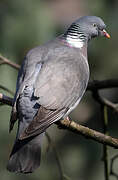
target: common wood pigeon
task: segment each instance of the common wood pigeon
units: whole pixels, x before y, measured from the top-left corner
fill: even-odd
[[[95,37],[100,36],[104,36],[110,39],[110,35],[105,31],[106,26],[101,18],[94,16],[84,16],[75,21],[67,30],[65,33],[53,40],[43,45],[37,47],[29,51],[24,60],[22,64],[19,72],[18,77],[16,88],[16,93],[14,99],[14,104],[11,115],[10,124],[10,132],[13,127],[16,120],[18,119],[18,129],[15,142],[8,162],[7,169],[12,172],[29,173],[33,172],[40,164],[41,152],[41,141],[44,133],[49,126],[53,123],[63,118],[66,118],[71,112],[79,103],[86,89],[88,83],[89,77],[89,67],[87,59],[87,49],[88,41]]]

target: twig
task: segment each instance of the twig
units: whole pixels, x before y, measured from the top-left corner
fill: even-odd
[[[115,111],[118,112],[118,104],[116,104],[112,102],[105,98],[101,97],[98,91],[99,90],[93,90],[92,93],[94,100],[96,100],[99,104],[104,105],[105,105]]]
[[[20,69],[20,65],[19,65],[15,63],[14,63],[5,57],[1,55],[0,54],[0,59],[1,61],[0,65],[5,64],[7,64],[12,67],[18,70]]]
[[[113,168],[114,162],[118,157],[118,154],[116,155],[111,159],[110,170],[110,175],[114,176],[114,178],[115,176],[117,180],[118,180],[118,173],[114,172]]]
[[[0,102],[0,107],[3,106],[7,105],[5,104]]]
[[[14,105],[13,104],[13,98],[6,96],[1,93],[0,94],[0,101],[2,104],[6,104],[10,106]]]
[[[118,88],[118,79],[108,79],[110,80],[106,80],[98,81],[99,80],[90,81],[88,85],[87,90],[91,91],[104,89],[113,88]]]
[[[54,152],[57,163],[60,175],[60,180],[65,180],[63,179],[69,180],[69,177],[66,175],[65,174],[63,171],[60,159],[57,151],[55,146],[50,137],[48,133],[46,132],[45,134],[47,138],[49,145],[53,148],[53,152]]]
[[[104,168],[105,180],[109,180],[109,176],[108,163],[108,149],[107,145],[103,145],[103,154]],[[108,135],[108,120],[107,107],[102,105],[101,104],[101,109],[103,122],[103,126],[104,134],[107,135]]]
[[[14,92],[13,92],[4,86],[2,85],[0,85],[0,89],[2,89],[14,96]]]

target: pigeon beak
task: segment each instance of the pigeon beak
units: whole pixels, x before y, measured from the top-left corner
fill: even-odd
[[[110,37],[110,36],[106,31],[104,28],[102,31],[105,37],[109,39]]]

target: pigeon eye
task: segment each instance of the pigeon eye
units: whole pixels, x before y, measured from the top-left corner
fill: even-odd
[[[93,25],[95,28],[97,26],[94,22]]]

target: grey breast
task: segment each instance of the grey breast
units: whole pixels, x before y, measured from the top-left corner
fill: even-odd
[[[89,76],[89,69],[87,59],[78,49],[74,48],[70,48],[64,45],[61,45],[61,46],[56,43],[55,43],[48,53],[44,58],[46,63],[43,64],[41,69],[40,71],[40,75],[38,76],[34,85],[34,90],[35,88],[34,95],[38,97],[39,97],[39,104],[40,104],[46,108],[53,109],[60,109],[64,107],[70,108],[76,104],[78,100],[80,100],[86,88],[88,82]],[[51,43],[50,46],[51,48]]]

